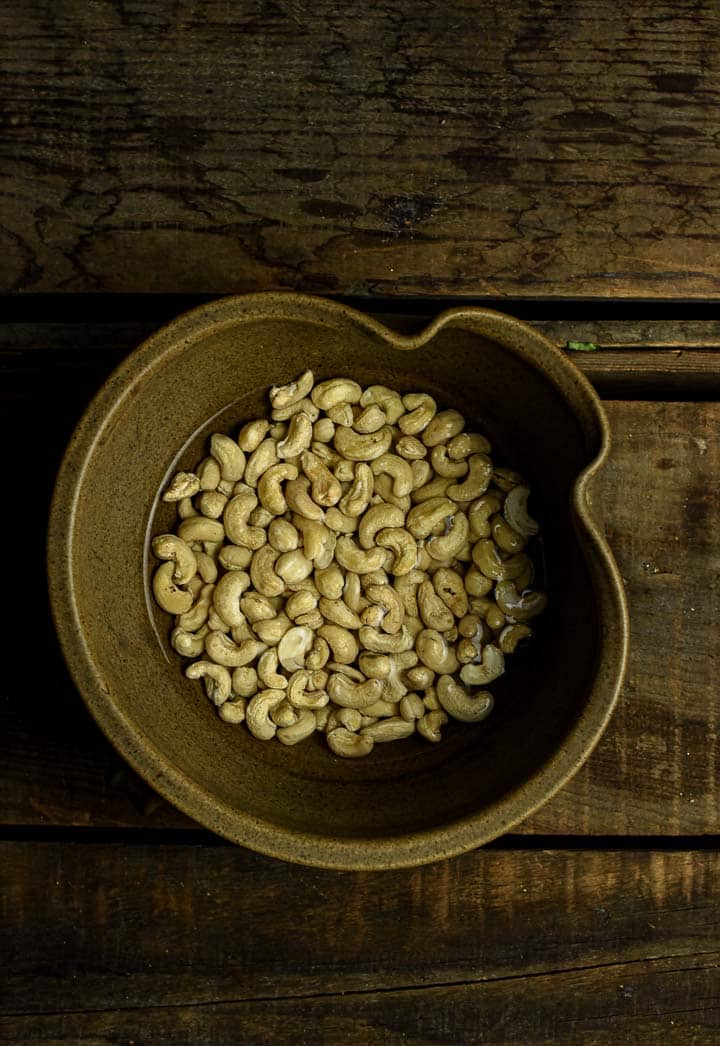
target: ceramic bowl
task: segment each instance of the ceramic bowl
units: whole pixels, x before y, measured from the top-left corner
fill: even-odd
[[[102,387],[76,429],[60,469],[49,523],[49,579],[54,619],[68,665],[91,713],[119,752],[157,791],[199,823],[236,843],[291,861],[345,869],[379,869],[434,861],[476,847],[509,830],[555,793],[588,757],[610,717],[621,684],[627,653],[627,616],[621,581],[603,533],[594,481],[608,454],[608,425],[596,395],[578,370],[536,330],[504,314],[472,307],[446,310],[415,336],[398,335],[370,317],[334,302],[293,294],[259,294],[220,300],[183,315],[152,336],[127,358]],[[172,526],[175,510],[158,499],[171,473],[197,464],[211,431],[236,432],[239,423],[266,411],[267,389],[310,367],[318,380],[336,375],[432,394],[441,406],[453,406],[492,440],[494,461],[523,470],[534,490],[533,511],[542,523],[542,568],[550,603],[525,651],[508,660],[509,670],[493,687],[497,706],[480,725],[450,724],[438,746],[416,738],[377,747],[366,760],[338,760],[318,735],[292,748],[257,741],[243,728],[222,723],[196,683],[187,680],[168,640],[170,620],[155,608],[149,594],[151,535]]]

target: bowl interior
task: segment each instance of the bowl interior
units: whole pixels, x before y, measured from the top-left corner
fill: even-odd
[[[217,324],[175,341],[122,388],[78,474],[70,546],[74,607],[87,658],[93,664],[100,694],[132,728],[138,747],[153,753],[159,783],[165,766],[180,774],[217,803],[216,827],[232,837],[242,837],[233,814],[320,839],[380,839],[427,831],[486,811],[530,780],[551,760],[584,709],[596,670],[600,629],[593,588],[571,518],[570,493],[577,476],[598,450],[551,382],[514,352],[467,330],[443,328],[426,345],[408,352],[392,347],[379,333],[348,323],[271,316]],[[220,721],[198,685],[183,678],[181,660],[169,646],[170,619],[155,609],[147,589],[154,562],[148,548],[151,535],[174,526],[175,508],[158,501],[167,477],[179,468],[192,468],[204,454],[210,432],[236,432],[241,422],[267,413],[267,387],[290,379],[309,366],[318,379],[345,374],[364,384],[383,383],[401,391],[428,390],[442,406],[454,406],[493,441],[495,462],[522,470],[533,488],[532,510],[542,523],[542,543],[535,546],[550,607],[538,623],[535,639],[508,661],[508,673],[493,687],[497,706],[488,721],[475,726],[451,724],[437,747],[417,739],[377,747],[368,759],[346,762],[333,756],[319,736],[292,748],[254,740],[244,727],[232,727]],[[125,746],[125,753],[136,765],[146,757]]]

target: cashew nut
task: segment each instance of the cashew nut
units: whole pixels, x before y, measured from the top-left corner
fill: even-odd
[[[346,378],[332,378],[317,384],[311,392],[311,398],[314,404],[321,410],[327,411],[336,404],[353,404],[359,402],[362,394],[362,388],[357,382]]]
[[[397,391],[381,385],[372,385],[364,390],[359,401],[361,406],[376,404],[383,410],[390,425],[395,424],[405,411],[402,399]]]
[[[402,397],[402,401],[407,412],[398,419],[397,424],[404,435],[416,435],[425,429],[431,421],[437,410],[435,400],[426,393],[410,393]]]
[[[234,544],[255,550],[261,547],[266,542],[266,533],[262,528],[250,526],[248,522],[248,517],[258,504],[258,500],[253,492],[244,492],[235,495],[228,503],[223,514],[224,532]]]
[[[458,671],[459,665],[455,652],[438,630],[426,628],[421,631],[415,639],[415,649],[421,662],[438,674],[452,674]]]
[[[310,495],[310,482],[307,476],[298,476],[298,478],[286,481],[285,495],[289,508],[299,516],[313,520],[322,520],[325,516],[324,510],[313,499]]]
[[[427,454],[427,449],[420,439],[411,435],[406,435],[398,439],[395,445],[395,449],[398,455],[410,462],[426,458]]]
[[[171,634],[171,644],[178,654],[184,657],[198,657],[204,652],[204,634],[190,632],[183,629],[178,626],[174,628]]]
[[[376,403],[368,406],[355,417],[352,427],[356,432],[363,434],[371,433],[377,431],[387,424],[387,415]]]
[[[387,678],[391,670],[391,661],[390,657],[384,654],[378,654],[364,651],[359,654],[358,663],[361,671],[366,678],[375,678],[383,680]]]
[[[507,493],[504,504],[503,511],[506,520],[512,529],[527,538],[535,535],[539,532],[539,524],[528,514],[527,505],[530,489],[523,485],[517,485]]]
[[[321,442],[328,443],[332,441],[335,430],[335,423],[328,417],[319,418],[313,425],[312,434],[313,442]]]
[[[421,617],[427,628],[442,632],[454,626],[454,616],[443,601],[437,594],[431,581],[424,581],[418,588],[418,604]]]
[[[347,629],[335,624],[326,624],[318,629],[318,635],[326,640],[332,652],[333,660],[341,664],[350,664],[356,659],[358,652],[358,644],[354,635]]]
[[[467,517],[462,511],[458,510],[449,519],[449,525],[447,531],[444,535],[432,537],[427,543],[426,547],[430,556],[439,561],[445,561],[452,560],[461,550],[467,541],[469,532],[469,525]]]
[[[460,679],[469,686],[483,686],[489,684],[503,674],[505,666],[503,653],[500,648],[492,644],[488,644],[483,648],[482,659],[479,663],[474,662],[463,666],[460,672]]]
[[[278,645],[278,655],[281,666],[288,671],[293,672],[303,668],[306,656],[313,645],[313,633],[311,629],[305,626],[296,626],[289,629],[283,636]]]
[[[310,691],[310,673],[306,670],[297,670],[292,675],[287,683],[287,690],[288,700],[293,707],[298,708],[316,710],[328,704],[330,695],[323,689]]]
[[[287,746],[295,745],[310,736],[316,730],[316,722],[314,712],[308,709],[301,711],[298,717],[297,722],[290,726],[277,729],[277,737],[280,742]]]
[[[176,473],[166,491],[164,492],[162,500],[166,502],[176,502],[184,499],[193,497],[200,489],[200,481],[197,475],[193,473],[183,472]]]
[[[385,473],[391,477],[393,485],[393,493],[398,497],[404,497],[411,493],[413,485],[413,475],[411,465],[397,454],[385,453],[372,462],[371,468],[375,477]]]
[[[479,722],[486,718],[492,709],[494,701],[489,691],[479,691],[472,696],[449,675],[441,675],[437,685],[437,697],[442,707],[452,718],[464,722]],[[463,671],[469,667],[464,665]]]
[[[269,467],[277,462],[277,444],[274,438],[265,438],[252,453],[246,464],[244,475],[245,483],[251,487],[255,487],[260,477]]]
[[[399,632],[404,620],[405,610],[402,600],[396,590],[388,585],[370,585],[365,589],[365,593],[370,602],[383,608],[387,612],[382,616],[381,627],[383,631],[393,634]]]
[[[306,397],[282,408],[273,408],[271,412],[272,419],[277,423],[269,429],[269,435],[278,442],[286,437],[288,429],[285,423],[296,414],[301,412],[307,414],[312,424],[318,419],[320,412],[311,399]]]
[[[257,693],[249,702],[246,709],[246,721],[248,728],[253,735],[260,740],[269,740],[274,737],[277,729],[276,725],[269,718],[270,712],[278,706],[285,698],[285,691],[281,689],[276,690],[268,688]]]
[[[474,500],[484,494],[488,487],[492,477],[493,469],[491,459],[485,454],[477,453],[471,455],[469,459],[469,468],[468,475],[462,483],[452,485],[447,488],[447,496],[453,500],[462,502]]]
[[[299,543],[299,536],[298,531],[294,525],[288,520],[283,518],[275,518],[269,523],[268,530],[268,541],[277,552],[281,553],[292,551],[298,547]]]
[[[227,570],[243,570],[249,565],[253,555],[252,549],[240,546],[232,545],[226,545],[220,549],[218,556],[218,560],[221,566]]]
[[[225,534],[223,525],[220,521],[197,515],[183,520],[178,527],[178,534],[181,539],[188,544],[195,542],[210,542],[223,541]]]
[[[266,435],[270,426],[268,419],[256,419],[245,424],[241,429],[238,435],[237,440],[238,444],[243,451],[249,454],[255,451]]]
[[[236,645],[227,635],[219,631],[209,631],[205,639],[205,649],[208,657],[218,664],[231,668],[243,667],[248,665],[257,658],[259,653],[265,649],[265,645],[252,639],[244,640],[240,645]]]
[[[319,601],[318,608],[323,617],[328,623],[335,624],[347,629],[355,630],[360,628],[361,622],[357,614],[349,608],[345,602],[341,599],[328,599],[322,596]]]
[[[370,754],[374,746],[374,741],[369,737],[354,733],[343,727],[338,727],[326,733],[327,742],[333,754],[346,758],[355,758],[364,757]]]
[[[418,540],[427,538],[438,524],[444,524],[445,520],[456,512],[456,506],[446,497],[433,497],[414,506],[407,516],[406,525],[411,534]]]
[[[292,623],[287,615],[281,612],[272,619],[268,620],[261,620],[254,623],[253,630],[258,639],[264,644],[270,646],[274,646],[278,644],[286,632],[292,627]]]
[[[380,699],[383,689],[383,682],[378,679],[370,679],[361,684],[355,683],[342,673],[334,673],[330,676],[327,686],[327,692],[331,700],[339,706],[360,709],[364,709]]]
[[[404,622],[399,632],[394,634],[382,632],[372,626],[361,626],[358,634],[360,643],[365,650],[377,653],[399,653],[410,649],[413,644],[413,637]]]
[[[499,609],[509,618],[516,622],[522,622],[532,619],[543,611],[547,604],[547,598],[545,594],[539,591],[518,593],[516,585],[508,580],[503,580],[496,585],[495,596]]]
[[[384,548],[377,547],[366,550],[360,549],[350,535],[343,535],[337,539],[335,552],[337,561],[341,567],[354,573],[361,574],[370,572],[380,569],[385,562],[386,553]]]
[[[456,479],[465,475],[468,471],[468,465],[464,460],[458,461],[452,461],[448,456],[448,450],[446,444],[438,444],[432,448],[431,457],[431,464],[437,474],[448,479]]]
[[[283,481],[297,479],[298,471],[295,465],[286,462],[271,466],[265,471],[259,479],[257,485],[258,495],[263,507],[274,516],[279,516],[287,511],[287,503],[283,493],[281,485]]]
[[[253,585],[259,593],[271,598],[282,594],[285,588],[285,582],[275,571],[274,566],[280,555],[269,545],[265,544],[255,552],[250,565],[250,577]]]
[[[275,572],[287,585],[294,585],[308,577],[313,572],[313,563],[307,558],[300,549],[280,554],[274,565]]]
[[[465,423],[463,416],[457,411],[453,409],[437,412],[424,431],[422,437],[422,442],[430,448],[446,442],[453,437],[461,432]]]
[[[309,395],[313,386],[314,378],[312,370],[307,370],[297,379],[281,386],[272,386],[269,393],[270,402],[273,409],[281,409],[299,401]]]
[[[342,495],[342,489],[339,482],[333,475],[319,457],[310,451],[304,450],[300,457],[302,469],[312,485],[311,492],[312,499],[317,505],[328,507],[337,503]]]
[[[401,717],[409,722],[422,718],[425,713],[425,708],[422,700],[417,693],[407,693],[401,698],[399,708]]]
[[[344,585],[344,576],[338,564],[333,562],[327,567],[323,569],[316,569],[314,573],[314,577],[317,588],[321,595],[328,599],[338,599],[342,596]]]
[[[500,551],[492,540],[480,540],[474,545],[472,554],[474,563],[486,577],[498,581],[513,580],[519,576],[525,568],[528,561],[527,556],[522,552],[504,559],[502,557]]]
[[[227,669],[221,665],[206,661],[195,661],[185,669],[186,677],[194,680],[203,679],[208,698],[218,707],[224,703],[231,695],[231,676]]]
[[[357,462],[354,467],[354,475],[351,487],[339,502],[339,508],[341,512],[347,515],[356,517],[365,512],[372,496],[374,488],[374,478],[371,466],[364,462]]]
[[[426,740],[435,743],[442,741],[441,728],[448,723],[448,717],[442,710],[432,710],[425,713],[422,717],[417,720],[416,725],[417,732]]]
[[[516,650],[519,643],[524,639],[529,638],[532,634],[532,629],[526,624],[517,623],[505,626],[500,633],[498,641],[500,648],[504,654],[513,654]]]
[[[174,579],[176,564],[172,561],[166,561],[157,568],[153,576],[152,586],[155,599],[162,609],[173,615],[182,615],[189,611],[193,603],[193,596],[190,592],[180,588]]]
[[[511,527],[503,516],[496,516],[491,521],[491,531],[493,539],[500,549],[506,553],[514,553],[523,551],[527,543],[527,538]]]
[[[436,592],[439,597],[456,618],[462,618],[468,613],[468,601],[463,579],[457,571],[449,568],[440,567],[433,575],[433,584]]]
[[[225,435],[217,433],[211,436],[210,443],[211,454],[217,461],[220,466],[222,480],[230,483],[234,483],[242,479],[246,461],[246,456],[235,440]]]
[[[164,534],[154,538],[152,542],[153,553],[160,560],[172,561],[174,565],[172,576],[173,581],[179,585],[186,585],[195,574],[198,568],[196,556],[184,540],[173,534]]]
[[[363,549],[372,549],[376,544],[376,535],[378,531],[391,528],[401,528],[404,523],[404,513],[396,506],[380,503],[369,508],[364,514],[359,524],[358,532],[359,542]]]
[[[406,738],[412,735],[415,730],[415,722],[406,720],[401,717],[391,717],[362,728],[360,736],[372,739],[374,743],[383,742],[389,742]]]
[[[373,461],[388,451],[392,441],[392,430],[388,425],[373,433],[363,434],[357,433],[353,429],[345,427],[339,427],[335,433],[334,444],[337,451],[344,457],[352,461]]]

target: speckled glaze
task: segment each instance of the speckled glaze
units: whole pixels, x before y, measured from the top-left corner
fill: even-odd
[[[223,299],[183,315],[150,338],[125,360],[95,397],[72,438],[58,476],[49,525],[48,566],[53,615],[68,665],[92,715],[121,754],[162,795],[206,827],[235,842],[282,859],[333,868],[376,869],[422,864],[472,849],[506,832],[553,795],[586,760],[610,719],[627,659],[628,623],[622,583],[603,532],[593,483],[609,452],[608,424],[595,393],[577,369],[536,330],[502,313],[469,307],[446,310],[416,336],[402,336],[350,308],[314,297],[271,293]],[[488,720],[475,726],[452,724],[435,747],[417,738],[376,748],[366,760],[345,761],[333,756],[319,736],[293,748],[255,741],[245,729],[220,722],[198,684],[186,680],[168,641],[170,619],[155,609],[148,593],[150,535],[172,525],[176,508],[159,502],[159,494],[171,472],[197,464],[210,431],[236,431],[240,422],[265,412],[267,386],[285,382],[309,366],[319,379],[337,375],[433,394],[441,406],[455,406],[493,441],[495,463],[519,467],[534,489],[533,509],[543,526],[542,559],[550,602],[532,645],[509,661],[510,669],[493,687],[497,708]]]

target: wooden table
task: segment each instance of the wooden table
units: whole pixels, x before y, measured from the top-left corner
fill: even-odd
[[[718,737],[720,378],[718,135],[720,9],[714,3],[470,2],[341,5],[331,0],[46,3],[28,0],[0,11],[5,87],[0,274],[3,444],[5,448],[4,669],[0,686],[0,1041],[15,1043],[274,1043],[717,1042],[720,1038]],[[46,610],[43,550],[48,500],[61,453],[81,410],[113,366],[158,324],[209,295],[285,287],[341,297],[397,323],[416,324],[456,299],[493,304],[535,322],[557,343],[593,342],[598,351],[572,355],[605,399],[615,445],[604,483],[607,529],[627,586],[634,635],[628,677],[614,720],[586,767],[549,805],[490,847],[424,869],[376,874],[333,873],[290,866],[225,844],[172,810],[130,772],[93,725],[63,666]]]

